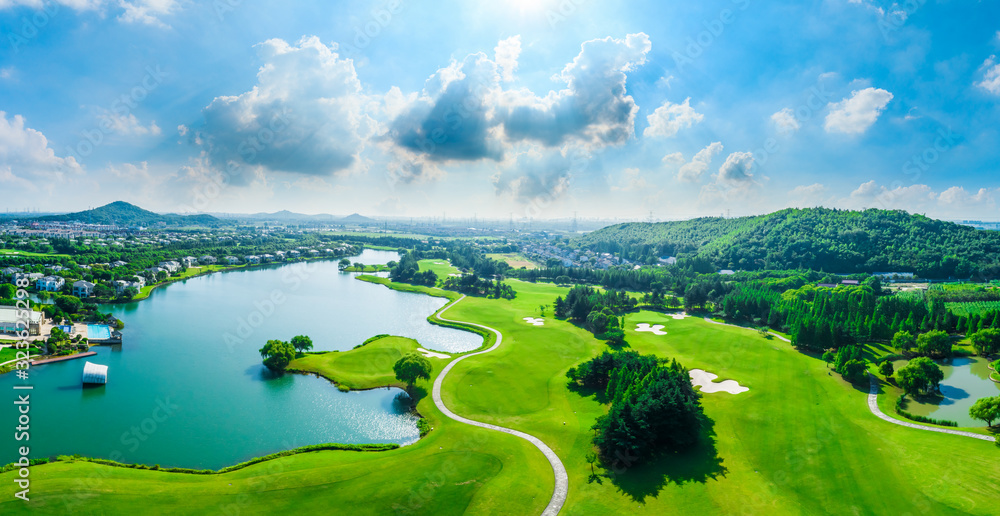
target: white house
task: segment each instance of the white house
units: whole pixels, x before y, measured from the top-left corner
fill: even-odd
[[[271,254],[263,254],[265,255],[261,255],[261,260],[266,263],[267,262],[272,262],[275,258],[275,256]]]
[[[182,258],[181,259],[182,264],[183,263],[185,267],[191,267],[198,264],[198,260],[194,257],[190,256],[186,256]]]
[[[299,251],[295,250],[292,250],[288,253],[290,257],[295,258],[299,257],[301,253]]]
[[[13,282],[17,284],[23,281],[27,281],[29,284],[34,283],[38,280],[44,277],[45,275],[41,273],[16,273],[13,277]]]
[[[74,296],[81,298],[85,298],[92,297],[95,284],[93,283],[82,280],[80,280],[73,283],[73,287],[72,291]]]
[[[209,255],[205,255],[205,256],[200,257],[200,262],[203,264],[213,264],[217,263],[217,259],[213,256]]]
[[[176,261],[163,261],[158,263],[158,266],[169,271],[171,273],[178,271],[181,267],[180,263]]]
[[[311,256],[315,256],[319,255],[319,251],[315,250],[308,250],[308,254]]]
[[[118,260],[113,262],[112,261],[111,266],[114,268],[121,267],[127,265],[128,263],[124,261]]]
[[[255,255],[248,255],[244,257],[244,259],[248,264],[259,264],[261,263],[261,259],[259,256]]]
[[[132,281],[116,280],[114,283],[114,287],[116,295],[120,295],[129,288],[135,288],[137,291],[142,289],[144,286],[144,279],[142,282],[136,281]]]
[[[276,254],[277,259],[282,260],[284,260],[286,257],[286,252],[284,251],[276,251],[275,256]]]
[[[226,262],[230,265],[234,265],[238,264],[240,260],[237,257],[233,256],[226,256],[225,258]]]
[[[61,290],[65,284],[65,280],[61,277],[55,276],[46,276],[37,280],[35,284],[38,291],[42,291],[57,292]]]

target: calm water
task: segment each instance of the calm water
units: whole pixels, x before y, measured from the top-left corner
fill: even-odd
[[[969,408],[980,398],[1000,396],[1000,384],[991,381],[988,376],[990,372],[986,360],[978,357],[955,358],[949,363],[937,361],[945,375],[945,379],[941,383],[941,395],[910,400],[906,408],[909,412],[934,418],[954,421],[963,427],[985,427],[985,423],[971,418],[968,413]],[[897,370],[906,364],[905,360],[893,363]]]
[[[415,337],[427,348],[445,351],[471,350],[482,344],[479,335],[430,325],[425,318],[445,303],[444,299],[395,291],[353,279],[355,274],[339,273],[335,260],[216,274],[192,279],[155,290],[149,299],[134,304],[106,306],[126,323],[123,347],[94,347],[97,356],[31,368],[31,457],[78,453],[128,462],[214,469],[265,454],[304,445],[330,442],[351,443],[410,443],[419,436],[414,420],[394,401],[398,388],[342,393],[326,380],[302,375],[271,376],[261,364],[258,350],[267,339],[288,339],[297,334],[310,335],[317,350],[348,350],[378,332]],[[109,366],[107,386],[81,388],[80,376],[86,360]],[[12,432],[3,432],[0,464],[14,461],[17,445]],[[398,259],[396,253],[366,250],[356,261],[373,264]],[[0,375],[0,392],[15,400],[11,386],[23,383],[10,374]],[[4,411],[3,420],[14,424],[14,411]]]

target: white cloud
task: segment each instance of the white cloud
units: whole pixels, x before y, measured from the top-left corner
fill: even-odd
[[[976,83],[977,86],[993,94],[1000,95],[1000,64],[996,63],[996,56],[990,56],[983,64],[981,68],[985,70],[983,78],[981,81]]]
[[[162,21],[161,18],[170,15],[180,7],[177,0],[143,0],[131,1],[119,0],[119,5],[124,11],[117,19],[122,22],[127,23],[139,23],[164,28],[170,27]]]
[[[500,70],[500,74],[505,83],[514,80],[514,73],[518,66],[518,60],[521,50],[521,41],[520,34],[500,41],[494,50],[495,54],[495,61]]]
[[[661,161],[665,165],[681,165],[685,163],[682,153],[678,152],[674,152],[664,156]]]
[[[905,210],[914,213],[926,213],[931,216],[941,218],[972,218],[981,217],[986,213],[995,213],[997,209],[996,199],[1000,190],[981,188],[972,193],[960,186],[953,186],[940,192],[924,184],[915,184],[907,186],[897,185],[890,187],[883,186],[873,180],[862,184],[847,197],[836,202],[840,206],[852,209],[865,209],[869,208]]]
[[[140,123],[134,114],[123,115],[109,110],[105,110],[98,116],[102,128],[107,128],[109,132],[113,132],[121,135],[132,136],[158,135],[162,132],[154,120],[149,126],[145,126]]]
[[[376,129],[376,122],[364,111],[369,99],[361,93],[361,85],[351,61],[341,58],[332,46],[326,46],[316,37],[304,37],[295,46],[276,38],[257,45],[258,53],[263,63],[257,75],[257,84],[250,90],[239,95],[216,97],[203,111],[204,125],[189,127],[188,137],[206,152],[211,167],[232,169],[230,181],[236,185],[247,185],[269,172],[284,172],[302,175],[329,176],[354,164],[367,140]]]
[[[794,188],[787,193],[788,207],[812,207],[822,205],[828,197],[828,188],[820,183],[816,183],[811,185],[801,185]]]
[[[862,90],[854,90],[850,97],[836,103],[829,103],[830,111],[825,120],[825,128],[828,133],[837,132],[847,134],[862,134],[876,121],[894,95],[886,90],[870,87]]]
[[[14,73],[14,69],[11,65],[11,67],[6,67],[0,68],[0,78],[5,80],[13,77]]]
[[[679,104],[673,104],[667,100],[651,114],[647,116],[648,127],[643,131],[643,136],[648,137],[660,136],[669,137],[676,135],[679,130],[689,128],[703,120],[704,115],[698,113],[689,105],[690,97]]]
[[[752,152],[733,152],[727,158],[714,177],[715,181],[720,184],[735,185],[744,184],[753,181],[753,175],[751,172],[755,160]]]
[[[514,142],[530,140],[553,148],[571,140],[594,148],[622,144],[634,135],[634,118],[639,109],[634,100],[626,91],[626,73],[644,64],[651,47],[649,37],[645,33],[628,34],[624,39],[607,38],[590,40],[582,44],[580,53],[556,76],[567,84],[566,88],[557,92],[552,90],[542,98],[524,90],[508,92],[504,95],[505,112],[503,116],[503,129],[508,139]]]
[[[980,188],[975,194],[971,194],[962,187],[954,186],[938,194],[938,200],[942,205],[958,207],[967,207],[971,205],[982,204],[994,204],[994,198],[991,192],[985,188]]]
[[[623,171],[621,180],[618,185],[612,185],[611,189],[615,191],[646,191],[650,186],[646,179],[641,175],[641,171],[637,168],[627,168]]]
[[[713,142],[708,145],[695,154],[691,161],[681,166],[677,174],[678,179],[685,182],[699,182],[706,171],[707,171],[712,160],[715,156],[723,151],[723,145],[719,142]]]
[[[7,182],[29,182],[44,181],[50,184],[57,184],[68,177],[82,174],[83,170],[73,157],[64,158],[57,156],[46,138],[41,132],[25,126],[25,119],[18,114],[9,119],[4,111],[0,111],[0,174]]]
[[[770,117],[780,133],[787,134],[800,130],[800,124],[793,111],[791,108],[785,108],[773,114]]]

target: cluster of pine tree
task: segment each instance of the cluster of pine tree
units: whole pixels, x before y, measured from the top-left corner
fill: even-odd
[[[419,262],[421,258],[421,251],[411,251],[403,253],[397,265],[391,268],[389,276],[392,281],[421,285],[434,286],[437,280],[437,275],[432,271],[419,272]]]
[[[455,291],[474,296],[484,296],[488,298],[503,299],[514,299],[516,295],[516,291],[509,285],[498,279],[493,280],[479,277],[475,272],[458,277],[450,277],[445,280],[442,287],[446,289]]]
[[[699,396],[694,390],[687,370],[674,360],[669,362],[652,355],[641,355],[633,351],[603,352],[603,354],[567,372],[567,377],[574,382],[595,390],[602,390],[610,404],[609,413],[598,418],[594,426],[596,433],[594,443],[605,457],[614,457],[623,454],[641,459],[665,451],[675,451],[691,446],[698,440],[704,417]]]
[[[615,343],[624,341],[623,314],[635,308],[639,302],[623,291],[610,290],[602,291],[590,287],[577,285],[568,292],[566,298],[557,297],[554,307],[555,317],[567,319],[581,324],[590,331],[594,333],[597,338]]]

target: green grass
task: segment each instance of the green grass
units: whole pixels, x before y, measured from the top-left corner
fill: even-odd
[[[450,274],[460,274],[459,269],[451,265],[449,261],[445,259],[426,259],[418,261],[419,269],[421,271],[431,270],[437,275],[439,279],[443,281],[447,279]]]
[[[371,272],[383,272],[391,270],[389,267],[383,264],[378,265],[363,265],[363,267],[356,267],[352,265],[341,270],[345,272],[362,272],[366,273]]]
[[[505,262],[513,268],[521,268],[523,267],[530,270],[539,268],[539,266],[519,253],[495,253],[491,254],[487,254],[486,257],[495,260]]]
[[[10,347],[0,348],[0,364],[13,360],[17,359],[17,352],[20,350]],[[40,352],[39,348],[34,347],[30,347],[28,350],[31,356],[34,356]]]
[[[2,255],[32,257],[64,258],[68,258],[71,256],[67,254],[47,253],[40,253],[10,249],[0,249],[0,255]]]
[[[997,514],[1000,495],[998,450],[989,442],[898,427],[873,417],[866,404],[868,385],[852,386],[830,371],[819,358],[798,352],[780,340],[763,338],[753,330],[709,324],[695,317],[677,321],[663,314],[643,311],[626,316],[627,340],[631,349],[677,359],[690,368],[701,368],[751,388],[738,395],[704,394],[703,404],[713,432],[698,449],[670,457],[642,457],[631,464],[598,464],[599,481],[589,482],[590,468],[584,457],[591,449],[592,425],[607,409],[593,394],[569,389],[564,371],[608,348],[582,329],[545,313],[545,326],[528,326],[521,318],[538,315],[538,305],[550,304],[566,287],[510,281],[519,294],[513,301],[468,297],[443,314],[449,318],[482,323],[503,331],[503,346],[457,364],[443,385],[443,397],[451,410],[466,417],[526,431],[542,439],[561,457],[570,476],[570,491],[563,515],[626,514]],[[235,502],[240,514],[343,509],[359,514],[539,514],[552,490],[551,469],[534,447],[512,436],[461,425],[443,418],[426,396],[417,407],[435,429],[417,444],[378,454],[328,451],[298,455],[220,475],[188,475],[105,467],[88,463],[59,463],[32,468],[33,502],[27,507],[9,500],[0,501],[1,513],[67,514],[64,501],[83,500],[82,513],[219,513]],[[396,355],[416,345],[411,340],[380,339],[354,351],[310,356],[297,360],[336,379],[361,386],[377,385],[391,373],[381,371]],[[632,331],[639,321],[664,325],[667,336]],[[456,294],[428,287],[403,286],[403,290],[456,298]],[[888,414],[896,397],[885,385],[879,402]],[[386,279],[362,275],[362,281],[386,284]],[[13,473],[0,474],[0,483],[12,483]],[[430,381],[417,386],[429,391]],[[887,351],[873,348],[873,356]]]
[[[351,390],[359,390],[390,386],[405,388],[405,384],[395,378],[392,368],[396,361],[407,353],[414,352],[421,346],[416,340],[394,336],[388,336],[370,342],[358,348],[345,352],[332,352],[307,355],[290,363],[289,370],[315,373]],[[429,357],[434,372],[432,376],[436,375],[449,360]]]

